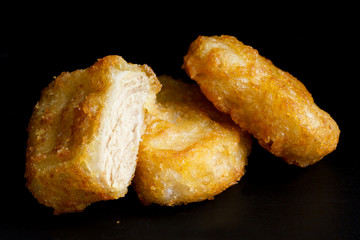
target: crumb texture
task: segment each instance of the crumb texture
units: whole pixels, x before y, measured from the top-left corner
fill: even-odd
[[[145,129],[144,122],[144,113],[148,107],[154,104],[156,94],[160,89],[160,84],[151,69],[147,65],[142,66],[128,63],[122,58],[118,56],[107,56],[86,69],[62,73],[46,88],[42,92],[40,100],[36,105],[28,127],[29,136],[27,151],[26,174],[27,186],[40,203],[53,208],[55,214],[78,211],[82,211],[90,203],[102,200],[114,199],[124,196],[135,171],[137,153],[141,135]]]
[[[240,127],[253,135],[263,147],[275,155],[280,157],[290,164],[294,164],[303,167],[313,164],[334,150],[338,142],[340,131],[336,123],[329,114],[322,110],[315,104],[311,95],[302,83],[290,74],[281,70],[273,65],[271,61],[263,57],[253,48],[245,45],[234,37],[228,36],[214,36],[210,37],[200,36],[190,45],[188,53],[184,58],[184,68],[189,76],[196,81],[207,98],[221,111],[228,114]]]
[[[234,184],[244,175],[247,159],[251,146],[251,139],[249,135],[241,130],[228,116],[218,111],[202,94],[197,86],[193,84],[187,84],[162,75],[159,79],[163,88],[157,96],[157,108],[150,111],[146,114],[147,128],[140,145],[138,163],[133,183],[140,199],[145,204],[155,203],[170,206],[210,199]]]

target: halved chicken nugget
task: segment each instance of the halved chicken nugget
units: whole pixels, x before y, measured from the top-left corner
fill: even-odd
[[[207,98],[221,111],[231,115],[232,119],[243,129],[254,135],[262,146],[273,154],[282,158],[290,164],[305,167],[318,161],[335,149],[338,142],[340,131],[336,123],[329,114],[322,110],[315,104],[311,95],[300,81],[288,73],[281,70],[273,65],[272,62],[259,55],[256,50],[243,44],[234,37],[228,36],[216,36],[210,37],[200,36],[191,44],[188,52],[184,59],[184,67],[189,76],[196,81]]]
[[[202,94],[196,84],[187,84],[165,76],[158,77],[163,87],[157,97],[157,109],[153,109],[146,114],[146,120],[147,128],[143,136],[139,151],[137,168],[133,182],[137,193],[141,201],[146,205],[153,203],[169,206],[211,199],[240,180],[244,173],[248,155],[251,148],[251,137],[240,129],[228,116],[218,111]]]
[[[87,205],[100,200],[116,199],[125,195],[134,174],[139,143],[145,127],[144,122],[144,112],[155,104],[155,97],[161,86],[151,68],[145,65],[142,66],[128,63],[122,58],[118,56],[107,56],[99,61],[89,68],[72,72],[64,72],[53,81],[48,87],[43,90],[40,101],[36,105],[28,127],[29,136],[26,156],[27,158],[25,176],[27,180],[27,186],[37,200],[44,205],[54,208],[54,214],[82,211]]]

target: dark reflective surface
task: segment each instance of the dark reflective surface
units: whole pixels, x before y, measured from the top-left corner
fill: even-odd
[[[205,25],[200,22],[184,27],[188,22],[176,23],[170,28],[157,22],[151,23],[140,31],[124,29],[116,36],[93,37],[85,30],[74,37],[45,38],[44,33],[23,39],[20,44],[11,44],[2,48],[1,58],[2,74],[2,118],[5,143],[3,147],[1,187],[0,239],[265,239],[358,239],[360,223],[359,192],[359,164],[352,143],[353,127],[351,123],[353,107],[352,108],[351,78],[344,76],[346,49],[352,49],[343,32],[336,32],[337,28],[329,28],[319,32],[316,28],[308,28],[312,24],[298,25],[288,28],[280,24],[281,34],[263,26],[257,31],[250,29],[239,29],[238,24],[228,25],[221,24]],[[238,184],[228,189],[213,200],[176,207],[142,206],[131,187],[125,198],[113,201],[94,203],[82,213],[53,216],[52,210],[39,204],[25,188],[24,169],[27,134],[26,129],[33,107],[40,96],[40,92],[52,79],[63,71],[69,71],[90,66],[99,58],[109,54],[120,54],[128,61],[151,66],[157,74],[169,74],[189,81],[181,68],[182,59],[189,45],[199,34],[230,34],[259,50],[260,54],[272,60],[276,65],[300,79],[312,94],[317,104],[332,115],[339,125],[342,132],[338,149],[318,163],[305,169],[287,165],[261,148],[255,141],[245,175]],[[333,44],[343,44],[342,51],[332,49]],[[53,36],[62,32],[56,28],[52,30]]]

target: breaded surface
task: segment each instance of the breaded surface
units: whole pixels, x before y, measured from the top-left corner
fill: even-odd
[[[195,84],[188,84],[178,81],[166,76],[160,76],[159,80],[163,88],[157,96],[157,108],[146,115],[147,128],[140,144],[137,167],[133,183],[140,200],[146,205],[153,203],[169,206],[211,199],[218,194],[234,184],[244,175],[247,159],[251,146],[251,137],[240,129],[228,116],[218,111],[203,95]]]
[[[155,95],[160,89],[160,85],[151,68],[145,65],[141,66],[128,63],[122,58],[118,56],[108,56],[100,60],[89,68],[72,72],[64,72],[42,91],[41,99],[36,105],[28,127],[29,137],[26,155],[27,159],[25,176],[27,180],[27,186],[37,200],[44,205],[54,208],[54,213],[58,214],[83,210],[90,203],[102,200],[116,199],[125,195],[135,170],[136,162],[136,157],[141,135],[145,129],[144,120],[145,103],[150,106],[155,103]]]
[[[189,76],[199,84],[202,91],[211,102],[221,111],[231,115],[232,119],[243,129],[254,135],[262,146],[273,154],[282,158],[290,164],[294,164],[303,167],[313,164],[335,149],[338,142],[340,131],[336,123],[329,114],[322,110],[315,104],[311,95],[302,83],[290,74],[281,70],[273,65],[271,61],[259,55],[255,49],[245,45],[234,37],[228,36],[216,36],[210,37],[200,36],[191,44],[188,52],[184,59],[184,67]]]

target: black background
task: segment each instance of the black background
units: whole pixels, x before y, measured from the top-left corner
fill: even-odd
[[[1,163],[0,239],[265,239],[360,239],[359,159],[355,144],[358,127],[356,120],[358,111],[356,66],[359,62],[356,36],[358,28],[349,6],[314,7],[310,5],[263,7],[261,12],[256,5],[251,7],[223,4],[210,10],[205,8],[194,9],[194,3],[166,5],[156,11],[139,3],[139,6],[101,9],[90,13],[84,18],[78,15],[79,10],[67,5],[60,13],[47,9],[43,15],[23,9],[24,14],[12,15],[3,23],[0,48],[1,66],[1,125],[4,130]],[[34,106],[39,99],[41,90],[63,71],[71,71],[90,66],[98,59],[110,54],[122,55],[129,62],[150,65],[157,75],[166,74],[189,81],[181,66],[189,45],[199,35],[218,35],[223,34],[233,35],[246,44],[252,46],[276,65],[301,80],[312,94],[316,103],[336,120],[341,130],[340,142],[337,149],[318,163],[305,169],[287,165],[281,160],[273,156],[254,143],[246,173],[239,183],[217,196],[214,200],[174,207],[142,206],[131,186],[125,198],[93,204],[81,213],[54,216],[51,209],[38,204],[25,187],[24,170],[27,135],[26,128]]]

